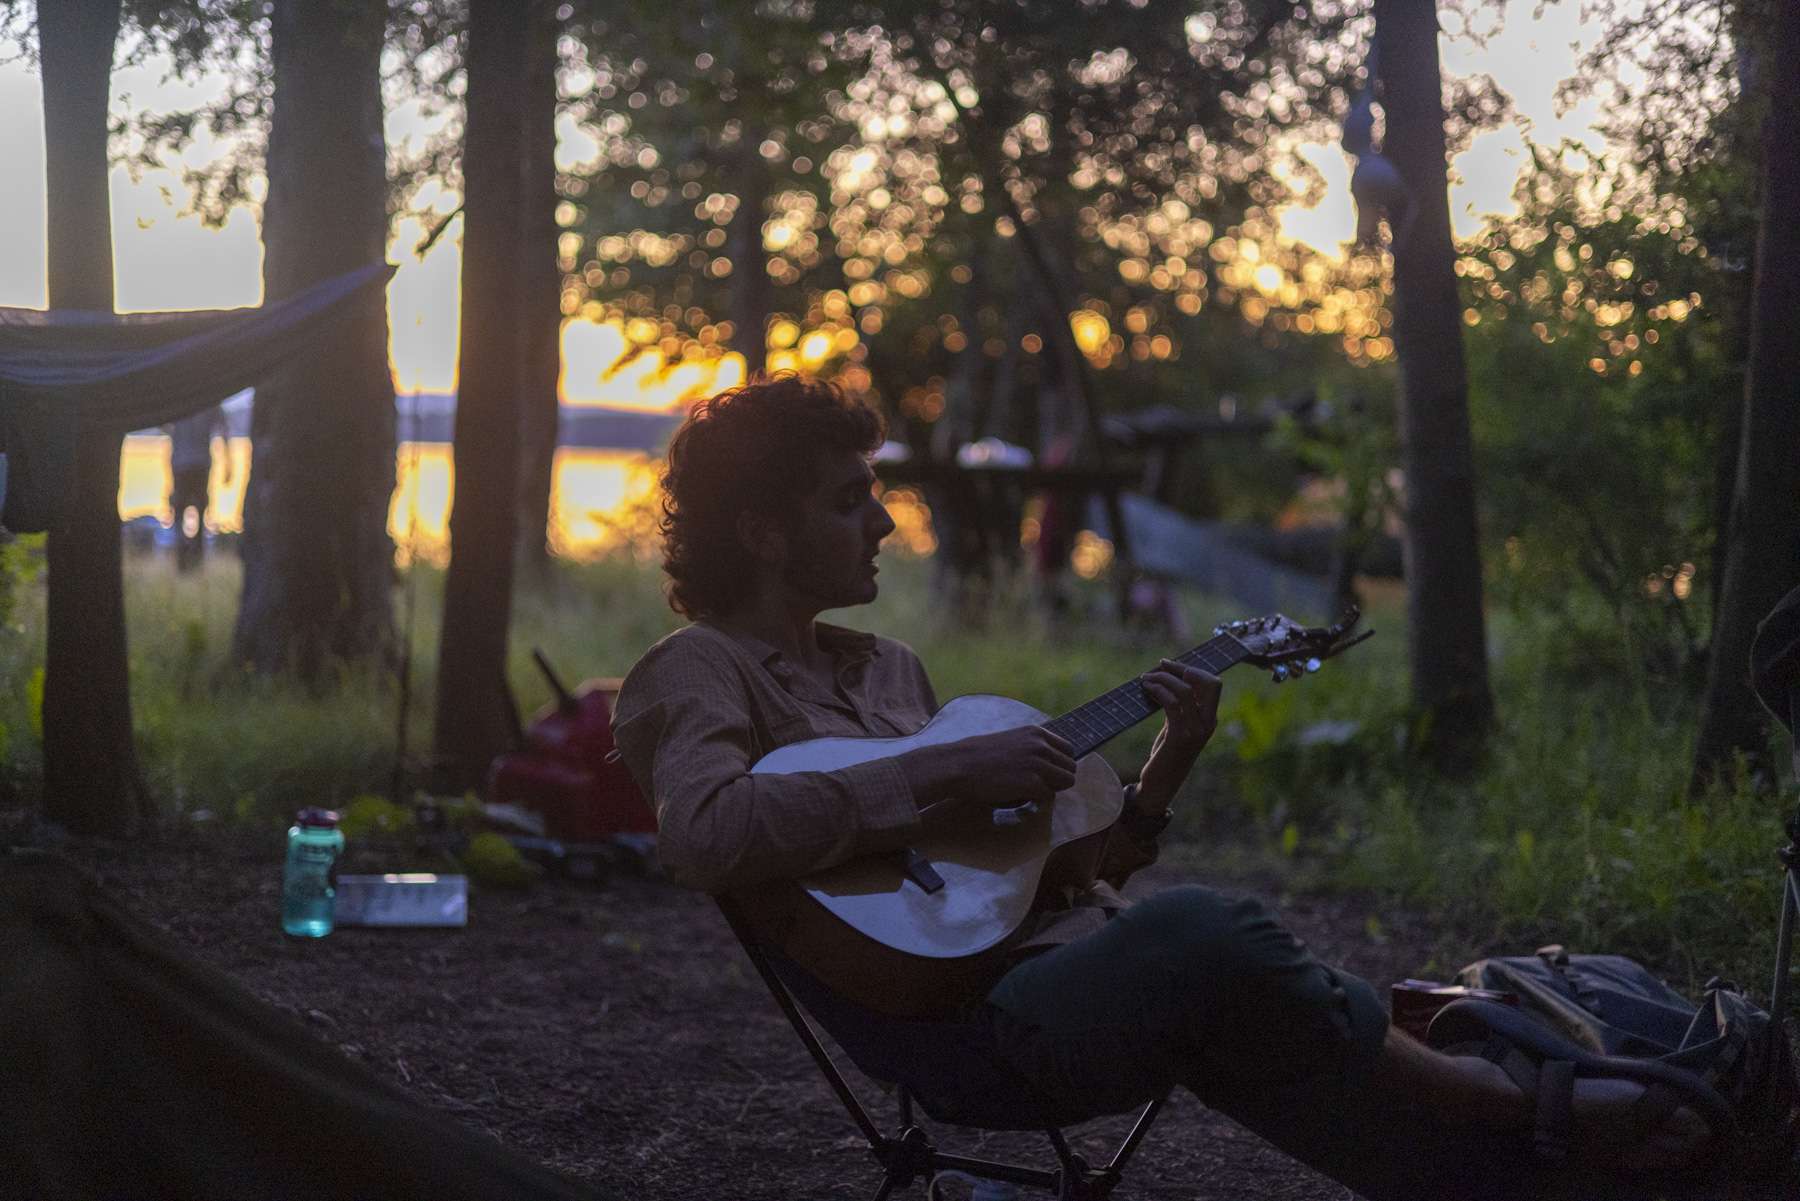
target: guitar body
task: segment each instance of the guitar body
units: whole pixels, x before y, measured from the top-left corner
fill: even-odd
[[[970,998],[972,990],[992,981],[1046,888],[1090,883],[1109,829],[1122,811],[1122,790],[1117,776],[1102,757],[1091,753],[1078,761],[1076,783],[1046,804],[995,813],[990,804],[946,802],[928,807],[912,847],[942,879],[944,886],[929,891],[908,875],[901,855],[874,855],[847,862],[798,881],[803,894],[781,950],[841,995],[887,1014],[906,1017],[941,1017]],[[791,744],[766,755],[751,769],[754,774],[830,771],[984,733],[1046,723],[1046,714],[1020,702],[997,696],[975,695],[952,699],[923,729],[902,738],[826,738]]]
[[[992,804],[1005,798],[972,798],[933,805],[921,813],[922,829],[908,855],[897,853],[860,858],[798,880],[799,896],[770,897],[785,903],[763,910],[765,933],[784,953],[839,995],[882,1013],[911,1019],[947,1016],[993,984],[1045,894],[1063,886],[1085,887],[1093,882],[1105,841],[1124,804],[1119,779],[1096,751],[1108,740],[1158,710],[1139,680],[1131,680],[1053,720],[1024,703],[986,694],[956,698],[913,735],[897,738],[825,738],[791,744],[771,752],[751,768],[752,774],[785,774],[834,770],[904,754],[913,749],[1026,726],[1043,726],[1068,741],[1077,759],[1077,781],[1048,804],[996,812]],[[1215,674],[1243,661],[1270,668],[1278,682],[1318,670],[1321,662],[1369,636],[1346,637],[1359,616],[1353,608],[1337,624],[1322,628],[1301,627],[1279,614],[1220,625],[1211,640],[1177,659]]]

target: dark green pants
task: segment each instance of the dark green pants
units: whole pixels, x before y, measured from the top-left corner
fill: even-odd
[[[1445,1127],[1419,1099],[1378,1095],[1371,1079],[1389,1024],[1376,990],[1361,979],[1321,964],[1263,903],[1198,887],[1173,888],[1133,905],[1096,933],[1024,961],[1004,976],[988,995],[987,1017],[1000,1059],[1062,1107],[1092,1116],[1125,1111],[1180,1086],[1288,1153],[1370,1198],[1476,1198],[1540,1196],[1541,1184],[1527,1181],[1531,1156],[1519,1139]]]
[[[1328,1078],[1357,1082],[1368,1075],[1386,1034],[1387,1018],[1376,992],[1362,980],[1321,965],[1261,902],[1196,887],[1171,889],[1131,906],[1094,934],[1023,961],[989,992],[1008,1060],[1052,1094],[1103,1112],[1117,1111],[1181,1085],[1212,1107],[1241,1092],[1301,1085]]]

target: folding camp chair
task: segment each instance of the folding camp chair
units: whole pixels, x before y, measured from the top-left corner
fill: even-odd
[[[839,999],[801,969],[763,946],[740,912],[722,897],[718,905],[764,982],[865,1139],[884,1174],[873,1201],[884,1201],[895,1191],[947,1169],[1051,1191],[1061,1201],[1106,1201],[1167,1097],[1148,1101],[1108,1163],[1096,1168],[1070,1146],[1061,1129],[1087,1117],[1061,1111],[997,1058],[972,1027],[952,1022],[909,1021],[872,1014]],[[989,1131],[1044,1130],[1057,1157],[1054,1169],[940,1152],[914,1117],[915,1104],[937,1122]],[[878,1082],[898,1086],[899,1129],[884,1135],[837,1067],[808,1017],[833,1038],[861,1072]]]
[[[1759,699],[1786,727],[1792,741],[1795,772],[1800,776],[1800,636],[1800,588],[1795,588],[1761,624],[1752,646],[1751,672]],[[1770,1012],[1778,1024],[1786,1020],[1794,942],[1800,931],[1800,803],[1785,823],[1789,844],[1777,852],[1784,874]]]
[[[1784,823],[1789,842],[1776,853],[1784,873],[1776,952],[1776,968],[1771,994],[1770,1013],[1778,1024],[1788,1017],[1788,996],[1795,940],[1800,931],[1800,804]],[[1800,727],[1800,687],[1794,691],[1794,712],[1792,720]],[[1800,749],[1794,757],[1800,767]]]

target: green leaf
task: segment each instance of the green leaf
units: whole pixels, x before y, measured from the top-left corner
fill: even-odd
[[[479,884],[508,888],[526,888],[542,874],[542,869],[521,857],[518,852],[502,835],[486,831],[472,838],[461,859],[465,871]]]
[[[1221,715],[1221,725],[1234,725],[1242,731],[1236,747],[1238,759],[1244,763],[1254,762],[1277,749],[1289,724],[1295,693],[1291,690],[1268,693],[1247,690],[1240,693]]]
[[[1284,855],[1290,856],[1294,855],[1298,847],[1300,839],[1300,832],[1297,824],[1289,822],[1284,828],[1281,835],[1281,848]]]
[[[40,666],[33,670],[27,684],[27,702],[30,726],[34,735],[41,740],[43,736],[43,706],[45,682],[45,670]]]
[[[365,794],[354,798],[341,812],[339,828],[347,840],[374,834],[398,834],[411,831],[415,824],[413,814],[407,809],[379,796]]]

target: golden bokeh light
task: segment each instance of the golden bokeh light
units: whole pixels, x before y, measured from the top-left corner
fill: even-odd
[[[1106,347],[1111,335],[1110,323],[1104,315],[1091,309],[1082,308],[1070,316],[1071,329],[1077,345],[1083,353],[1091,357],[1098,357]]]
[[[880,493],[881,499],[896,527],[884,543],[884,547],[896,547],[914,555],[927,556],[935,551],[937,543],[932,527],[930,510],[916,489],[901,487],[886,490]]]
[[[1070,559],[1072,568],[1080,578],[1091,580],[1097,578],[1111,565],[1115,550],[1111,541],[1101,537],[1090,530],[1082,530],[1077,535]]]

